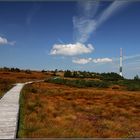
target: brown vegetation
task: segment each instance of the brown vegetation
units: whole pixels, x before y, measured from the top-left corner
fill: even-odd
[[[2,70],[0,70],[0,97],[2,97],[4,93],[10,89],[13,85],[14,84],[19,82],[20,83],[29,81],[36,80],[44,79],[50,75],[46,75],[46,74],[41,72],[31,71],[30,73],[26,71],[17,72],[13,72]]]
[[[76,137],[80,138],[85,137],[120,138],[131,138],[140,137],[140,95],[139,91],[135,92],[126,91],[122,91],[118,89],[119,87],[115,86],[111,88],[103,90],[104,89],[86,88],[83,89],[74,87],[68,87],[68,86],[49,83],[41,82],[43,83],[36,83],[26,86],[23,91],[21,95],[20,125],[19,128],[18,136],[24,138],[36,138],[59,137]]]

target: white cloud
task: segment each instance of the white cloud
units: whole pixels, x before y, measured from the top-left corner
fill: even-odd
[[[78,59],[73,59],[72,62],[78,64],[86,64],[90,62],[97,63],[105,63],[112,62],[112,59],[108,58],[99,58],[95,59],[91,58],[79,58],[81,59],[76,58]]]
[[[90,53],[94,50],[94,48],[91,44],[87,44],[87,46],[83,44],[78,42],[79,43],[71,44],[57,44],[53,45],[53,47],[50,53],[52,55],[58,55],[71,56]]]
[[[3,45],[8,43],[7,39],[5,38],[0,37],[0,45]]]
[[[72,60],[73,63],[80,64],[85,64],[89,63],[92,59],[93,58],[82,58],[80,59],[76,59]]]
[[[97,59],[93,59],[92,62],[97,63],[103,63],[112,62],[112,59],[108,58],[99,58]]]
[[[9,42],[6,38],[0,37],[0,45],[14,45],[15,43],[15,41]]]

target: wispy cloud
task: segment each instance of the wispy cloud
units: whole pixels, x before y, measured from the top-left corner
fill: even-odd
[[[64,44],[65,44],[59,37],[58,39],[59,43]]]
[[[140,54],[135,54],[133,55],[129,55],[123,56],[123,62],[127,62],[125,61],[129,62],[133,60],[135,60],[131,63],[138,61],[140,61]],[[119,56],[118,58],[116,57],[117,58],[112,58],[113,60],[113,62],[119,62],[120,60]]]
[[[35,15],[39,10],[41,6],[42,5],[37,4],[33,4],[33,6],[30,11],[26,19],[26,24],[29,25],[31,24],[32,20]]]
[[[127,68],[136,67],[139,65],[140,65],[140,54],[134,54],[136,55],[131,55],[123,56],[123,68]],[[115,68],[119,67],[120,60],[119,56],[118,58],[112,58],[113,62],[112,60],[112,65],[114,68],[117,67]]]
[[[95,30],[96,26],[96,20],[92,19],[95,15],[97,11],[99,6],[99,2],[95,1],[87,0],[85,1],[80,1],[78,4],[79,10],[80,8],[78,15],[73,17],[74,33],[76,40],[76,41],[81,42],[83,43],[87,41],[91,33]]]
[[[136,58],[140,59],[140,54],[136,54],[134,55],[124,56],[123,58],[125,62],[125,60],[138,59]]]
[[[96,28],[100,26],[107,20],[116,13],[117,13],[127,6],[130,2],[131,1],[124,1],[126,0],[118,1],[120,0],[116,0],[104,10],[98,18],[96,22],[97,24],[96,23]]]
[[[4,37],[0,37],[0,45],[13,45],[17,42],[13,41],[9,41],[5,38]]]
[[[95,59],[91,58],[76,58],[78,59],[73,59],[72,62],[78,64],[86,64],[90,62],[95,63],[106,63],[114,61],[110,58],[99,58]]]
[[[73,56],[78,55],[85,54],[93,52],[94,49],[92,45],[91,44],[85,45],[85,44],[88,40],[91,34],[95,32],[98,27],[100,26],[113,15],[118,12],[128,4],[130,2],[124,1],[120,1],[116,0],[111,3],[100,15],[97,15],[97,13],[99,9],[100,4],[99,1],[85,0],[87,1],[79,1],[78,4],[78,15],[75,15],[73,18],[74,34],[76,43],[72,44],[67,44],[63,43],[60,39],[59,42],[63,44],[54,44],[51,50],[50,54],[53,55]],[[73,59],[72,61],[73,63],[82,64],[86,64],[90,62],[97,63],[101,63],[112,62],[112,59],[108,58],[100,58],[96,59],[88,58],[82,58],[80,59]]]
[[[71,56],[90,53],[94,50],[94,48],[91,44],[87,44],[87,46],[81,43],[76,43],[74,44],[57,44],[53,45],[53,47],[50,53],[52,55],[58,55]]]
[[[81,42],[83,43],[87,41],[92,33],[107,20],[113,15],[118,12],[122,9],[127,5],[129,4],[129,1],[120,1],[116,0],[109,5],[99,16],[95,18],[96,12],[98,11],[99,5],[99,1],[94,1],[88,0],[84,2],[82,1],[78,3],[79,9],[81,9],[81,13],[78,15],[73,17],[74,33],[76,40],[76,41]]]
[[[96,28],[96,21],[91,19],[87,19],[82,17],[78,18],[79,17],[73,17],[74,31],[75,29],[74,33],[75,31],[76,41],[84,43],[85,42],[89,39],[89,37],[91,34]]]

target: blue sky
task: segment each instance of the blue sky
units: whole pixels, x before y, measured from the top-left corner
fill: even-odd
[[[18,67],[22,69],[31,69],[40,70],[44,69],[48,70],[55,69],[61,69],[82,70],[100,72],[115,72],[119,73],[119,54],[120,48],[123,48],[123,73],[124,77],[133,78],[137,73],[140,77],[140,6],[140,2],[133,1],[91,1],[87,0],[81,1],[61,1],[57,2],[55,1],[49,2],[50,1],[38,2],[0,2],[0,67]]]

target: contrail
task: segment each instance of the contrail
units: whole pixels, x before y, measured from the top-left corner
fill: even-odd
[[[135,54],[137,55],[125,56],[124,55],[124,60],[129,60],[137,58],[140,58],[140,54]]]
[[[116,13],[123,9],[124,7],[125,9],[125,5],[126,6],[131,2],[129,1],[121,1],[117,0],[115,1],[108,7],[103,11],[99,17],[96,22],[97,22],[96,27],[97,29],[97,26],[101,26],[101,24],[102,24],[112,16]]]
[[[39,10],[40,10],[41,6],[40,4],[35,4],[37,3],[33,4],[33,6],[30,11],[26,19],[26,24],[29,25],[31,24],[32,20],[32,19]]]

